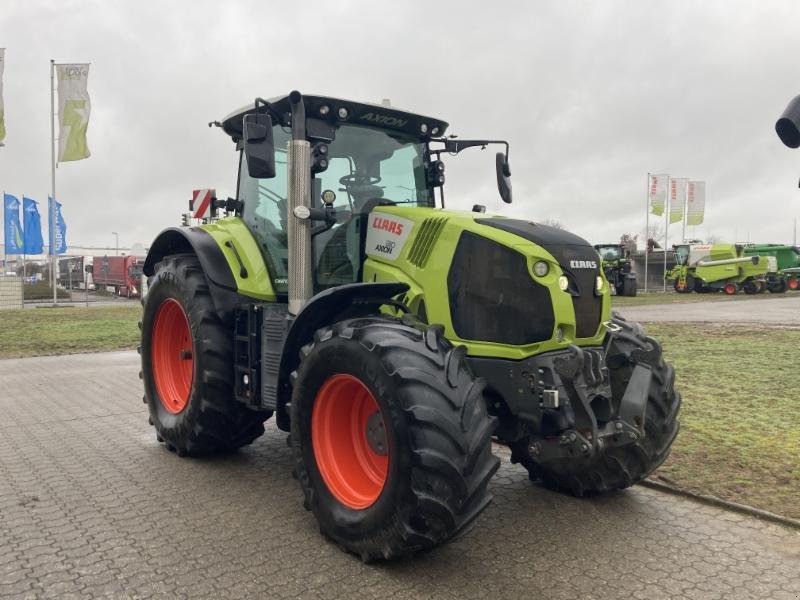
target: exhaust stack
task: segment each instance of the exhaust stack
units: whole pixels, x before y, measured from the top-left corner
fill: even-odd
[[[296,90],[290,94],[292,138],[288,143],[287,155],[288,183],[287,229],[288,245],[288,308],[291,315],[298,314],[309,298],[313,295],[310,221],[298,218],[295,214],[297,207],[310,207],[311,152],[309,143],[306,138],[305,123],[305,112],[302,95]]]

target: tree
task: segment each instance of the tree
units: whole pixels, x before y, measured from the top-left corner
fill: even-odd
[[[549,217],[540,222],[541,224],[558,229],[562,230],[566,229],[563,223],[551,217]]]
[[[620,236],[620,243],[625,249],[627,253],[634,253],[637,249],[638,246],[637,243],[639,236],[638,234],[625,233]]]
[[[40,264],[32,261],[26,261],[23,270],[23,266],[19,266],[16,270],[16,274],[20,277],[24,275],[30,276],[38,274],[42,272],[42,268]]]

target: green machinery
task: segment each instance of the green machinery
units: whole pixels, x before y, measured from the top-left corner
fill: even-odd
[[[800,290],[800,248],[790,245],[768,244],[754,244],[745,246],[744,251],[745,256],[758,256],[773,257],[776,262],[775,269],[767,277],[767,287],[771,292],[778,293],[784,292],[787,288],[791,290]]]
[[[611,313],[609,285],[599,268],[595,248],[575,235],[527,220],[487,215],[482,205],[465,212],[444,208],[444,158],[471,147],[504,146],[495,156],[495,175],[502,200],[512,201],[507,142],[445,138],[446,122],[389,107],[294,92],[267,101],[260,99],[217,122],[240,151],[236,198],[210,200],[212,214],[203,224],[166,229],[155,238],[143,267],[150,286],[144,302],[141,351],[144,398],[157,439],[182,457],[234,450],[258,439],[268,418],[289,435],[294,471],[305,501],[323,533],[364,560],[387,559],[439,545],[466,530],[491,500],[487,484],[499,465],[491,450],[493,436],[510,446],[512,459],[544,486],[578,495],[598,494],[626,487],[646,477],[665,460],[678,430],[679,395],[674,389],[674,369],[662,359],[660,345],[637,326]]]
[[[767,274],[775,270],[774,261],[772,267],[767,257],[755,256],[746,256],[742,245],[724,244],[682,244],[674,246],[676,262],[676,266],[666,273],[667,280],[674,280],[674,289],[681,294],[693,292],[704,293],[721,290],[730,295],[736,294],[740,289],[749,294],[761,293],[767,289]]]
[[[636,296],[637,290],[637,283],[636,274],[633,270],[630,254],[623,244],[600,244],[594,246],[600,257],[602,270],[611,287],[612,294],[624,296]]]

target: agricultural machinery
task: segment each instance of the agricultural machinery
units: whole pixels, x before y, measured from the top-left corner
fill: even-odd
[[[767,288],[774,293],[780,293],[785,292],[787,288],[795,291],[800,289],[800,248],[795,246],[774,244],[752,244],[744,247],[745,256],[761,256],[772,257],[775,261],[775,268],[767,277]]]
[[[624,296],[636,296],[637,290],[637,283],[636,274],[632,269],[632,263],[629,252],[623,244],[601,244],[594,246],[601,259],[601,268],[611,288],[612,294]]]
[[[613,491],[637,483],[665,461],[678,430],[679,395],[674,389],[674,369],[662,359],[661,346],[637,325],[611,314],[609,285],[598,267],[595,249],[578,236],[524,219],[487,215],[482,205],[465,212],[444,208],[444,155],[453,156],[466,149],[501,145],[494,162],[501,199],[512,201],[507,142],[446,137],[447,122],[388,107],[293,92],[267,101],[260,98],[217,123],[239,149],[237,197],[211,200],[213,215],[204,225],[169,228],[155,238],[144,265],[150,289],[143,301],[141,357],[144,398],[157,439],[180,456],[230,451],[256,440],[273,414],[278,429],[288,432],[296,479],[324,534],[366,561],[405,555],[441,544],[465,531],[491,500],[487,484],[499,466],[491,448],[493,436],[510,447],[512,459],[544,486],[581,496]]]
[[[674,289],[681,294],[693,292],[704,293],[722,290],[731,296],[741,290],[748,294],[760,293],[767,289],[767,274],[775,271],[774,258],[771,266],[768,257],[744,255],[743,246],[734,244],[682,244],[674,246],[676,262],[676,266],[665,274],[666,280],[674,280]]]

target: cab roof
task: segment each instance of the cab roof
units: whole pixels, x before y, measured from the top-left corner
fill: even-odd
[[[398,131],[424,140],[444,135],[448,123],[441,120],[412,113],[393,107],[322,96],[304,95],[303,98],[307,120],[316,119],[332,124],[348,123],[376,127],[391,131]],[[228,114],[221,122],[223,130],[237,142],[241,137],[243,116],[255,112],[254,102]],[[291,122],[290,113],[289,94],[268,99],[270,113],[273,120],[287,127]]]

